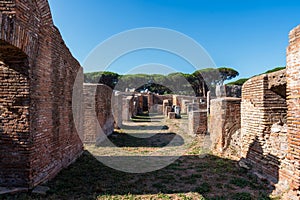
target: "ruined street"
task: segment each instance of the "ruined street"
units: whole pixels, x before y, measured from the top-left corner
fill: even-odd
[[[192,137],[186,132],[187,120],[186,114],[182,119],[169,120],[160,115],[152,116],[136,116],[133,120],[124,124],[121,129],[116,131],[108,137],[108,139],[97,145],[86,145],[84,153],[76,162],[66,169],[61,171],[57,177],[44,185],[51,189],[46,196],[30,194],[19,194],[12,197],[24,199],[37,199],[41,198],[54,199],[234,199],[268,199],[269,190],[267,185],[258,181],[256,177],[248,173],[245,169],[238,167],[237,162],[233,160],[221,158],[213,155],[202,147],[207,144],[199,137]],[[100,161],[106,158],[111,158],[107,160],[119,161],[120,158],[127,158],[128,163],[125,163],[134,168],[146,168],[150,166],[139,166],[134,162],[134,158],[148,160],[152,157],[157,159],[157,162],[167,156],[172,157],[179,156],[175,161],[160,169],[144,173],[127,173],[109,167],[105,165]],[[114,147],[107,146],[108,140],[114,144]]]

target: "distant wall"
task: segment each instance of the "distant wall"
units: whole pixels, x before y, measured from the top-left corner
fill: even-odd
[[[223,85],[221,86],[217,86],[216,89],[216,95],[218,98],[225,97],[232,97],[241,98],[242,88],[242,86],[236,85]]]
[[[84,98],[84,133],[83,142],[90,144],[97,144],[98,140],[103,138],[103,135],[109,135],[113,132],[114,128],[114,120],[112,107],[112,103],[111,99],[112,99],[113,92],[111,88],[105,85],[101,84],[84,84],[83,90]]]

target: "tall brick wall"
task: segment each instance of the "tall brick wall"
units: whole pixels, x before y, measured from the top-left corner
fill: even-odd
[[[1,159],[0,182],[7,184],[14,184],[12,183],[25,184],[28,182],[29,173],[23,167],[24,163],[28,163],[29,157],[26,148],[29,147],[30,137],[30,128],[29,107],[30,102],[29,89],[30,87],[26,63],[20,63],[20,71],[15,71],[12,67],[0,62],[0,127],[0,161]],[[16,155],[14,154],[20,152]]]
[[[287,168],[289,178],[291,181],[290,187],[294,193],[298,193],[298,199],[300,195],[300,132],[300,127],[299,129],[300,121],[300,67],[300,25],[290,32],[289,37],[289,46],[287,50],[287,99],[288,113],[287,117],[288,133],[288,139],[289,145],[288,158],[291,169]],[[290,172],[292,169],[292,173]]]
[[[287,107],[283,92],[279,93],[275,89],[283,86],[286,84],[285,75],[285,70],[273,73],[261,75],[253,78],[249,80],[243,85],[242,92],[241,117],[241,157],[247,158],[253,166],[253,170],[264,175],[273,182],[277,183],[281,176],[280,171],[285,162],[285,156],[281,156],[286,154],[286,137],[284,137],[285,132],[281,130],[272,132],[272,128],[276,125],[283,127],[286,120]],[[274,82],[276,76],[281,78]]]
[[[55,176],[62,168],[67,166],[82,153],[82,144],[74,125],[72,109],[72,97],[73,85],[77,72],[82,69],[79,64],[73,57],[64,43],[58,30],[53,24],[48,2],[44,0],[35,0],[31,1],[23,0],[0,0],[0,57],[1,65],[0,78],[6,80],[10,84],[0,84],[1,108],[5,112],[1,112],[0,125],[0,152],[4,162],[0,162],[0,185],[32,187]],[[14,129],[8,128],[5,120],[18,121]]]

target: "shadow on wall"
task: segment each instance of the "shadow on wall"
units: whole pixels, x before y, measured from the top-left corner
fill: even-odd
[[[30,119],[29,115],[31,103],[29,91],[30,91],[30,86],[29,67],[27,55],[19,49],[0,39],[0,185],[9,186],[27,186],[30,184],[29,175],[29,151],[27,150],[32,148],[30,133]],[[17,171],[16,166],[22,166]]]
[[[279,173],[280,159],[276,156],[273,155],[269,153],[264,153],[263,148],[259,140],[258,136],[256,136],[254,140],[250,145],[246,157],[248,163],[252,173],[256,175],[259,178],[263,180],[268,180],[271,184],[273,186],[278,183],[279,177]],[[275,189],[274,186],[273,189]]]

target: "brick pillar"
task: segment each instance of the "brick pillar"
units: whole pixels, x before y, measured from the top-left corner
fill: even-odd
[[[289,144],[288,157],[290,168],[285,170],[289,172],[290,187],[295,196],[297,192],[299,196],[300,184],[300,106],[299,108],[300,102],[300,25],[290,32],[289,37],[289,46],[287,50],[287,100],[288,112],[287,116],[288,134],[288,142]]]
[[[189,134],[195,135],[196,134],[206,134],[207,132],[207,111],[205,110],[197,110],[199,111],[195,111],[189,112],[188,117],[188,124]]]
[[[122,114],[119,113],[122,113],[122,95],[117,92],[115,92],[113,97],[113,101],[114,107],[112,108],[114,112],[113,115],[114,113],[115,127],[116,128],[121,128],[122,124]]]
[[[200,107],[199,103],[189,103],[191,104],[187,104],[187,114],[189,114],[191,112],[199,110],[199,105]]]
[[[157,105],[157,113],[161,115],[163,114],[163,105]]]
[[[207,111],[209,115],[210,113],[210,105],[211,97],[211,93],[209,90],[207,93]]]
[[[172,108],[171,106],[166,106],[165,109],[164,115],[167,116],[168,116],[168,113],[171,112]]]
[[[137,106],[137,114],[141,114],[143,111],[143,97],[141,94],[137,96],[137,100],[138,98],[137,103],[138,101]]]
[[[129,121],[131,119],[132,115],[132,96],[125,96],[124,98],[123,96],[122,105],[122,117],[123,121]]]
[[[217,153],[222,153],[229,147],[232,135],[239,131],[241,124],[241,98],[236,98],[227,97],[221,98],[211,100],[210,119],[210,129],[209,127],[211,142],[212,140],[212,150],[219,152]]]
[[[165,112],[166,106],[169,106],[169,101],[167,100],[163,100],[163,111],[164,115],[166,111]]]
[[[148,108],[149,112],[154,112],[153,103],[153,94],[148,94]]]
[[[187,112],[187,105],[193,102],[190,100],[183,100],[182,103],[182,108],[181,112],[182,114],[186,114]]]

